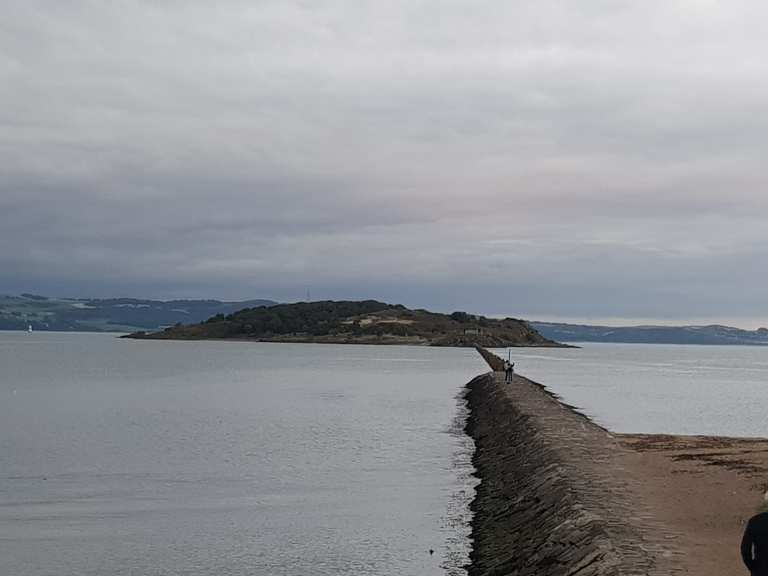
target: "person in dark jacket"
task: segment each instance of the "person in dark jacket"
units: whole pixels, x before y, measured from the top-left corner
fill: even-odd
[[[763,512],[751,518],[747,524],[743,537],[741,545],[741,553],[744,563],[750,572],[752,576],[768,576],[768,512]]]

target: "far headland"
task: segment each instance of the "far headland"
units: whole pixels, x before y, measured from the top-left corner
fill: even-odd
[[[243,340],[271,342],[358,344],[386,344],[467,347],[480,345],[486,347],[567,347],[567,345],[545,338],[526,321],[514,318],[494,319],[462,312],[444,314],[371,300],[361,301],[331,301],[305,302],[248,308],[226,315],[218,314],[201,323],[173,326],[157,332],[135,332],[124,337],[142,339],[202,340]]]

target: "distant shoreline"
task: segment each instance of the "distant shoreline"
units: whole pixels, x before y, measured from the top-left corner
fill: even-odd
[[[472,347],[477,345],[496,348],[507,347],[571,347],[542,336],[524,320],[513,318],[493,319],[460,311],[446,314],[420,309],[409,309],[402,305],[369,300],[361,301],[322,301],[247,308],[228,315],[219,314],[199,323],[187,325],[179,324],[157,332],[136,332],[125,337],[138,339],[217,340],[232,339],[236,340],[302,343],[357,344],[387,344],[448,347]]]
[[[319,344],[358,345],[379,345],[388,346],[393,345],[423,347],[439,347],[472,348],[476,346],[473,341],[458,345],[435,343],[425,339],[394,337],[387,336],[367,338],[351,338],[327,337],[304,338],[300,337],[270,338],[229,337],[225,338],[201,337],[162,337],[162,332],[157,333],[123,333],[118,337],[126,339],[178,341],[235,342],[270,343]],[[553,342],[554,343],[524,343],[506,344],[497,346],[503,348],[579,348],[579,346],[569,344]]]
[[[528,322],[544,336],[552,340],[571,342],[659,344],[682,345],[686,344],[707,345],[730,345],[768,346],[768,329],[746,330],[717,324],[697,326],[659,326],[651,325],[629,326],[609,326],[572,324],[534,321]]]

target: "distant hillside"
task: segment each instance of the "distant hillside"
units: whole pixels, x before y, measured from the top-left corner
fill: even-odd
[[[752,331],[719,325],[697,326],[644,326],[612,327],[568,324],[533,321],[529,323],[545,337],[566,342],[596,342],[641,343],[688,344],[723,345],[768,345],[768,329],[764,328]]]
[[[268,300],[252,300],[241,302],[223,302],[215,300],[182,300],[164,301],[123,298],[109,299],[77,299],[55,298],[29,294],[17,296],[0,296],[0,330],[26,330],[30,324],[34,330],[69,331],[117,331],[156,330],[178,323],[196,323],[216,314],[228,314],[244,308],[275,304]]]
[[[164,339],[243,339],[260,341],[380,344],[403,344],[445,346],[470,346],[479,345],[487,347],[526,346],[560,346],[555,342],[544,338],[525,321],[509,318],[498,320],[458,312],[448,315],[419,310],[411,310],[401,306],[369,300],[360,302],[342,301],[306,302],[245,309],[229,315],[219,314],[197,325],[172,327],[156,333],[138,333],[128,336],[135,338]]]

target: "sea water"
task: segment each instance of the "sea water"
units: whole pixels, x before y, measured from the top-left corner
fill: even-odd
[[[79,576],[376,575],[463,575],[469,549],[468,507],[476,481],[472,475],[470,440],[464,436],[461,392],[466,381],[487,368],[472,349],[212,342],[122,341],[111,334],[0,333],[0,574],[10,576],[75,575]]]
[[[0,574],[17,576],[334,575],[461,575],[469,550],[468,505],[476,485],[471,464],[472,443],[463,433],[462,385],[487,368],[474,350],[402,347],[120,340],[110,334],[85,334],[0,332]],[[768,348],[587,343],[581,349],[512,349],[517,371],[542,383],[613,431],[628,432],[768,436]]]
[[[529,378],[545,385],[568,403],[577,407],[600,424],[615,432],[768,437],[768,347],[585,343],[574,349],[511,349],[510,354],[516,370]],[[495,350],[496,354],[507,356],[508,350]]]

